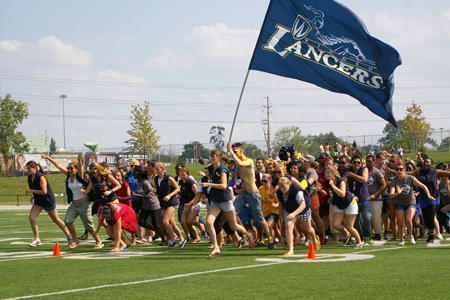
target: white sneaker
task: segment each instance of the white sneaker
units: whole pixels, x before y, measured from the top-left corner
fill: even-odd
[[[416,242],[413,236],[409,236],[409,243],[413,245],[417,243]]]
[[[450,240],[450,237],[447,237],[446,240]]]
[[[436,234],[436,238],[440,240],[443,240],[443,238],[441,234]]]
[[[40,240],[38,239],[34,239],[32,243],[29,244],[30,248],[31,247],[41,246],[42,244]]]
[[[359,249],[363,247],[364,243],[364,242],[363,240],[360,244],[356,244],[355,249]]]
[[[69,247],[74,241],[72,236],[70,236],[67,240],[68,242]]]
[[[404,246],[405,245],[404,240],[400,240],[402,241],[399,241],[398,246]]]
[[[144,238],[141,239],[136,241],[137,244],[148,244],[149,243],[148,239]]]
[[[303,244],[304,244],[306,240],[305,237],[301,237],[300,239],[300,243]]]

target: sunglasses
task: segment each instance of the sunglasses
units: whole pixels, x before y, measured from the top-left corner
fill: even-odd
[[[266,180],[261,180],[262,183],[268,183],[268,181]]]
[[[401,168],[396,168],[396,171],[403,171],[405,169]]]
[[[366,160],[366,163],[373,163],[373,161],[371,160]]]
[[[274,174],[281,174],[283,172],[279,171],[274,171]]]
[[[90,164],[89,169],[97,169],[97,167],[93,165],[91,165]]]
[[[341,161],[338,163],[342,165],[347,163],[348,162]]]
[[[352,164],[361,164],[361,161],[353,161]]]
[[[72,171],[72,170],[76,170],[76,168],[74,167],[68,167],[67,170]]]
[[[102,209],[103,213],[107,214],[112,212],[112,210],[110,209]]]

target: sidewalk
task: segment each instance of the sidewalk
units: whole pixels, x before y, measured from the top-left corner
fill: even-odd
[[[29,203],[20,203],[20,204],[18,207],[17,204],[0,204],[0,212],[3,211],[22,210],[30,211],[32,205]],[[64,205],[61,203],[57,203],[57,209],[58,211],[67,210],[68,204]]]

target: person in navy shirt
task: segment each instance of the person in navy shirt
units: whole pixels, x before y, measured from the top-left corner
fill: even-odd
[[[30,212],[29,219],[34,236],[34,241],[28,245],[31,247],[41,246],[42,242],[40,241],[37,223],[36,224],[36,219],[42,210],[46,211],[54,223],[57,224],[66,236],[69,244],[69,246],[72,242],[69,231],[63,221],[59,217],[56,208],[55,198],[51,188],[46,178],[43,174],[42,167],[33,161],[29,161],[26,165],[26,169],[29,175],[28,178],[28,183],[29,189],[25,190],[26,195],[32,193],[30,201],[33,205]]]

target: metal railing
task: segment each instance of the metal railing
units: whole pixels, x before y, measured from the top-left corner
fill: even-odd
[[[30,200],[31,195],[15,194],[17,195],[0,195],[0,205],[10,205],[16,202],[16,206],[20,206],[20,204],[29,203],[29,198]],[[66,193],[64,192],[54,192],[55,199],[57,203],[62,203],[59,200],[62,196],[62,202],[63,205],[67,205]],[[11,199],[15,199],[15,201],[9,202],[5,202],[3,201],[4,197],[10,197]],[[24,198],[22,197],[27,197],[27,201],[20,201],[20,198]]]

